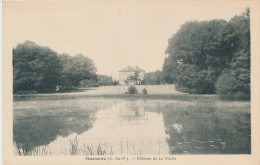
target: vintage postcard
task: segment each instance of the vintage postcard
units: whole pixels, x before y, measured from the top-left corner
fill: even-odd
[[[259,123],[259,66],[259,29],[260,1],[211,1],[143,0],[59,1],[13,1],[5,0],[3,4],[3,58],[3,165],[20,164],[147,164],[260,164]]]

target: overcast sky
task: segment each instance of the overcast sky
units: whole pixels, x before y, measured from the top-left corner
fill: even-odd
[[[71,55],[82,53],[93,60],[99,74],[111,75],[115,78],[118,78],[118,71],[128,65],[136,64],[147,72],[158,70],[162,70],[163,61],[166,56],[164,52],[167,47],[169,38],[178,31],[181,25],[188,21],[194,20],[203,21],[201,20],[222,19],[228,20],[234,16],[239,15],[245,11],[246,6],[239,5],[239,6],[226,4],[222,5],[215,3],[207,3],[202,4],[196,3],[175,3],[168,1],[149,1],[130,2],[124,1],[111,1],[107,2],[103,1],[96,2],[95,1],[78,3],[53,2],[29,3],[21,2],[6,4],[6,19],[12,20],[7,22],[8,30],[8,34],[12,36],[12,43],[13,47],[26,40],[30,40],[41,46],[47,46],[59,53],[67,53]]]

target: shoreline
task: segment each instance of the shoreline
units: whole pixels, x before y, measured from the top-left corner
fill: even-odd
[[[68,99],[87,98],[103,98],[128,99],[153,99],[172,100],[180,100],[184,101],[201,100],[206,100],[217,101],[217,100],[221,101],[217,96],[216,94],[209,95],[197,94],[145,94],[147,95],[141,94],[101,94],[97,95],[79,94],[71,94],[73,95],[67,94],[61,94],[57,95],[53,94],[31,94],[27,95],[13,95],[13,101],[17,101],[30,99],[37,100],[56,99]]]

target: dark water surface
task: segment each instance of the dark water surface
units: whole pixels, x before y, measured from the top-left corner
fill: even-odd
[[[251,154],[250,102],[243,102],[201,101],[158,100],[128,99],[86,98],[78,98],[80,99],[44,100],[23,99],[22,101],[14,101],[13,139],[14,143],[14,151],[16,155],[89,155],[112,154],[116,155],[125,154],[141,155],[150,154]]]

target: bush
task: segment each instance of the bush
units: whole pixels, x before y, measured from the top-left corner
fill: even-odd
[[[146,95],[147,93],[147,89],[145,88],[144,87],[142,91],[143,93],[144,94]]]
[[[128,88],[128,93],[131,94],[137,94],[137,90],[135,86],[131,86],[129,87]]]
[[[244,90],[238,78],[237,78],[233,75],[231,71],[224,71],[219,77],[216,83],[216,92],[218,95],[220,99],[227,100],[249,100],[250,98],[250,92],[249,92],[246,90]]]
[[[184,93],[199,94],[209,94],[214,93],[214,83],[213,83],[207,79],[207,72],[203,70],[201,71],[198,67],[194,65],[183,64],[179,66],[178,71],[178,75],[176,78],[176,89],[179,91],[186,92]]]
[[[100,85],[96,80],[92,79],[83,79],[85,80],[81,80],[80,83],[80,87],[84,87],[82,88],[89,87],[99,87]]]

